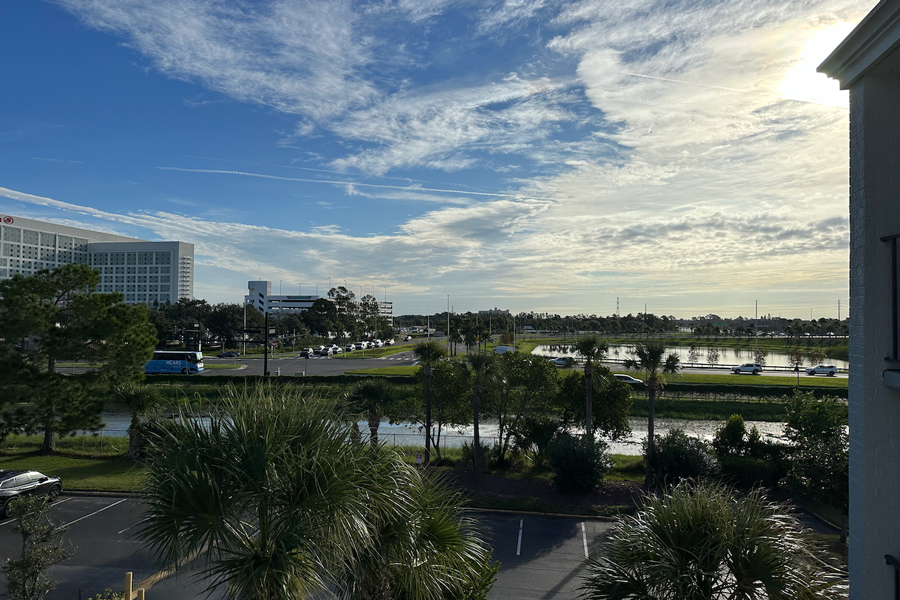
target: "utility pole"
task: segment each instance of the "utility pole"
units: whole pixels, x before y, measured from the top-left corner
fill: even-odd
[[[265,311],[264,323],[265,331],[264,338],[265,342],[264,353],[264,376],[268,377],[270,374],[268,368],[269,337],[269,323],[268,319],[269,315],[268,310]]]
[[[838,321],[840,322],[841,319],[840,314],[841,312],[840,299],[838,299],[837,304],[837,311]]]
[[[451,351],[450,344],[450,296],[448,293],[447,298],[447,328],[446,332],[447,338],[447,352],[449,356]]]
[[[755,334],[755,352],[754,361],[755,363],[759,355],[758,348],[758,300],[756,300],[755,303],[756,308],[755,309],[754,332]]]

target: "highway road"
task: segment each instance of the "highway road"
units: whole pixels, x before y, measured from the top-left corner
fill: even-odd
[[[85,600],[108,588],[118,591],[124,589],[124,572],[133,571],[135,588],[145,586],[148,600],[171,598],[182,600],[205,597],[205,584],[195,579],[202,559],[168,574],[155,564],[153,552],[137,537],[143,506],[139,499],[119,497],[63,496],[50,509],[55,520],[69,527],[65,538],[78,547],[74,555],[51,570],[58,585],[46,600]],[[477,512],[475,516],[502,567],[489,598],[493,600],[569,599],[575,597],[585,570],[585,557],[597,557],[605,535],[613,525],[607,522],[571,517],[553,517]],[[19,557],[21,548],[20,538],[11,532],[13,520],[0,521],[0,556]],[[0,573],[0,590],[6,591],[6,580]],[[220,590],[208,596],[217,599],[224,596]]]

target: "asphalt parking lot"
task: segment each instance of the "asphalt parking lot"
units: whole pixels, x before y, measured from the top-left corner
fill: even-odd
[[[206,597],[205,584],[196,580],[196,564],[170,574],[156,567],[152,552],[136,535],[143,508],[140,499],[115,497],[63,496],[52,505],[52,513],[56,521],[69,527],[65,538],[77,547],[75,555],[53,568],[52,574],[58,584],[46,600],[85,600],[108,588],[123,590],[125,571],[133,572],[135,590],[142,585],[147,589],[147,599],[176,597],[180,600]],[[575,518],[486,513],[478,513],[477,517],[494,551],[494,558],[503,565],[490,596],[492,600],[572,598],[576,596],[584,566],[585,556],[595,557],[604,535],[612,527],[609,523]],[[20,553],[20,538],[11,532],[13,519],[0,521],[0,556],[17,557]],[[6,598],[6,579],[0,574],[0,598]],[[222,593],[214,593],[209,598],[222,598]]]

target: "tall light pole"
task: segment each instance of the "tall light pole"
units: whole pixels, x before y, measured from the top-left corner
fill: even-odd
[[[758,349],[758,300],[755,301],[755,318],[754,322],[755,342],[755,354],[754,361],[755,363],[758,359],[759,354]]]
[[[447,351],[449,356],[451,350],[450,345],[450,296],[448,293],[447,298],[447,328],[446,332],[447,338],[447,345],[448,347]]]
[[[282,295],[282,285],[283,279],[279,280],[279,295]]]

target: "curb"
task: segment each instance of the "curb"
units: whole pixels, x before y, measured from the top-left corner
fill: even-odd
[[[528,511],[523,511],[503,509],[496,509],[472,507],[464,507],[463,512],[471,512],[495,514],[508,514],[513,515],[536,516],[559,518],[572,518],[610,522],[614,522],[619,519],[616,517],[593,515],[584,515]]]

